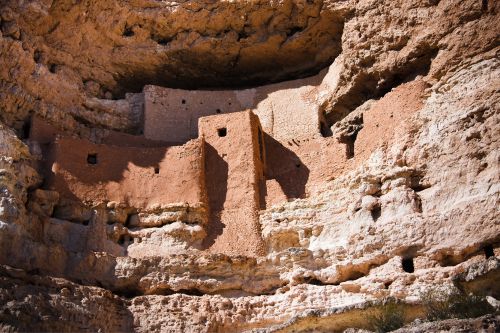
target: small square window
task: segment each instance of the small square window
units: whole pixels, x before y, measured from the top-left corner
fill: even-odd
[[[403,258],[402,261],[402,267],[405,272],[409,273],[413,273],[414,271],[414,265],[413,258]]]
[[[155,167],[154,170],[155,174],[159,174],[160,170],[159,167]]]
[[[88,154],[87,159],[87,163],[91,165],[96,165],[97,163],[97,154],[93,153],[92,154]]]
[[[218,132],[218,136],[221,137],[225,137],[227,134],[227,128],[220,128],[216,131]]]

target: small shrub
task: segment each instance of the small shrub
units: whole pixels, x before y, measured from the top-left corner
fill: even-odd
[[[368,322],[371,328],[377,332],[383,333],[384,332],[389,332],[400,328],[404,325],[405,315],[404,307],[394,301],[388,301],[382,308],[378,310],[373,310],[368,316]]]
[[[456,288],[449,290],[436,288],[427,291],[421,295],[422,302],[426,312],[426,316],[428,320],[433,321],[454,318],[473,318],[494,312],[495,310],[487,301],[485,297],[468,294],[459,290]]]

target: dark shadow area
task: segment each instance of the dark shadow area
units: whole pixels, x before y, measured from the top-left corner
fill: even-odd
[[[322,119],[321,121],[320,119],[320,132],[323,137],[331,137],[333,134],[333,132],[328,124],[326,120]]]
[[[227,27],[221,31],[207,34],[202,41],[194,43],[188,48],[177,40],[183,40],[185,33],[151,32],[151,40],[154,44],[148,43],[142,52],[156,54],[158,45],[163,48],[161,58],[157,58],[153,67],[151,63],[130,65],[130,59],[119,56],[114,59],[115,84],[100,82],[116,96],[122,97],[128,92],[140,92],[146,84],[181,89],[243,89],[292,80],[300,79],[318,74],[321,70],[330,65],[341,52],[341,39],[344,28],[344,17],[323,7],[319,21],[307,26],[299,27],[291,21],[287,23],[288,27],[283,27],[283,31],[267,32],[274,33],[274,38],[262,39],[261,32],[253,30],[234,30],[234,27]],[[127,38],[134,34],[130,27],[125,27],[122,37]],[[216,51],[224,46],[230,51],[224,55]],[[256,45],[268,51],[264,55],[256,50]],[[125,54],[130,51],[127,46],[123,46]],[[232,37],[235,32],[239,37],[236,41]],[[280,42],[275,41],[280,38]]]
[[[308,279],[307,277],[304,283],[312,285],[321,286],[332,285],[328,283],[326,283],[320,280],[315,278],[309,277]]]
[[[284,193],[288,199],[305,197],[305,187],[308,180],[310,171],[301,161],[297,155],[269,135],[264,132],[264,138],[266,150],[266,170],[265,174],[267,179],[276,179]]]
[[[221,235],[225,226],[222,222],[221,218],[221,214],[223,210],[226,199],[228,179],[228,163],[220,156],[215,148],[209,144],[205,142],[205,170],[206,188],[210,212],[208,225],[207,228],[207,236],[203,242],[203,248],[207,248],[214,244],[216,238]]]
[[[490,258],[495,256],[494,251],[493,245],[489,244],[483,247],[484,254],[486,259]]]
[[[267,74],[249,73],[229,76],[221,70],[219,70],[219,75],[214,75],[207,73],[197,75],[192,73],[205,71],[201,64],[194,69],[189,73],[185,73],[179,74],[180,78],[174,74],[178,69],[172,66],[162,65],[158,70],[153,73],[148,70],[143,70],[130,73],[121,74],[114,79],[117,83],[115,88],[109,88],[112,92],[116,99],[124,98],[126,93],[140,93],[145,85],[152,85],[177,89],[196,90],[237,90],[249,89],[262,86],[303,79],[318,75],[323,70],[332,64],[339,53],[336,52],[329,58],[311,68],[302,68],[294,70],[281,69],[284,73],[277,73],[275,68],[266,68],[259,72]],[[186,58],[179,55],[187,53],[190,58],[194,57],[202,59],[206,56],[202,54],[196,55],[187,51],[179,51],[178,54],[174,54],[173,58],[181,58],[177,61],[184,63],[180,67],[193,66],[185,64]],[[271,71],[276,74],[272,77],[267,77]]]
[[[371,211],[371,215],[374,222],[378,220],[380,217],[382,212],[381,209],[381,205],[379,204],[375,206],[374,206]]]
[[[488,0],[482,0],[482,11],[488,11]]]
[[[340,141],[343,142],[346,146],[346,158],[349,159],[353,158],[355,154],[354,147],[355,149],[355,142],[357,138],[357,135],[359,131],[355,131],[352,135],[348,136],[346,136],[344,141]]]

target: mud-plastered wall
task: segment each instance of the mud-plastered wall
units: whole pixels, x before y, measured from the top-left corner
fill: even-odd
[[[157,206],[175,203],[188,203],[194,205],[204,201],[203,176],[203,148],[202,140],[194,140],[183,146],[151,148],[122,147],[107,145],[99,145],[83,140],[65,137],[57,139],[52,148],[53,160],[52,175],[47,182],[47,189],[57,190],[63,197],[82,202],[96,204],[100,202],[112,201],[125,204],[139,209],[151,209]]]
[[[211,211],[208,229],[208,236],[205,241],[205,245],[213,252],[240,255],[254,256],[262,252],[263,247],[258,220],[258,211],[260,207],[261,188],[264,181],[263,175],[264,163],[264,150],[262,132],[258,119],[250,110],[243,112],[200,118],[200,133],[206,144],[206,170],[207,190]]]

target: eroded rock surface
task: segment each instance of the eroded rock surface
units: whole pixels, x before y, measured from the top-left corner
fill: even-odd
[[[0,7],[0,331],[274,332],[370,330],[367,314],[389,297],[399,299],[407,309],[407,323],[422,316],[420,293],[434,286],[453,286],[498,300],[499,250],[500,140],[500,69],[498,25],[500,5],[493,1],[308,1],[90,1],[1,1]],[[498,318],[491,316],[482,319],[410,326],[407,331],[471,329],[484,325],[498,329]]]

